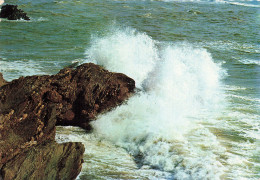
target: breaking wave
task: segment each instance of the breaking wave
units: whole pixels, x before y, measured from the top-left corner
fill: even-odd
[[[176,179],[219,179],[224,172],[225,168],[220,159],[221,154],[225,153],[225,148],[221,146],[216,137],[208,128],[204,127],[203,123],[209,123],[214,116],[222,99],[221,84],[220,80],[224,72],[219,65],[214,62],[210,54],[204,49],[193,48],[192,45],[186,43],[172,44],[168,44],[155,41],[144,33],[140,33],[135,30],[127,28],[126,29],[114,28],[109,35],[102,37],[95,37],[91,46],[87,49],[86,53],[88,58],[87,62],[91,61],[103,66],[109,70],[124,73],[136,80],[137,86],[140,90],[124,104],[110,112],[100,116],[92,124],[95,133],[100,137],[110,141],[116,145],[124,148],[134,157],[137,164],[141,167],[147,165],[155,169],[171,172]],[[203,118],[206,114],[207,118]]]

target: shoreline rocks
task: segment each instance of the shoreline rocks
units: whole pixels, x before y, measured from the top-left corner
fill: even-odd
[[[55,143],[55,135],[56,129],[55,125],[70,125],[83,127],[87,130],[91,129],[89,123],[100,113],[110,110],[118,105],[128,98],[134,92],[135,84],[134,80],[121,73],[112,73],[95,64],[90,63],[81,65],[76,68],[65,68],[55,75],[32,76],[22,77],[11,82],[5,82],[0,73],[0,168],[1,170],[0,175],[5,179],[33,178],[33,177],[49,175],[54,179],[60,179],[61,176],[65,176],[65,171],[70,173],[61,179],[74,179],[80,171],[81,167],[84,150],[83,144],[79,143],[64,143],[63,145]],[[43,165],[45,169],[50,168],[51,173],[47,170],[41,173]],[[32,165],[27,165],[30,161]],[[68,168],[73,166],[73,169]]]

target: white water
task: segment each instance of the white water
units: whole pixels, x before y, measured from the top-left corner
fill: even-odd
[[[18,61],[14,61],[12,62],[6,61],[0,57],[0,72],[3,73],[3,76],[5,80],[10,81],[19,77],[23,76],[40,75],[45,74],[47,73],[43,72],[43,69],[40,64],[34,61],[30,60]]]
[[[136,32],[128,29],[113,29],[113,33],[105,37],[96,38],[93,42],[92,46],[86,51],[88,58],[92,59],[96,63],[112,71],[125,73],[137,81],[137,86],[141,91],[129,99],[127,103],[106,114],[100,116],[92,124],[96,135],[112,142],[117,146],[124,148],[132,155],[140,166],[147,165],[152,168],[170,172],[174,174],[174,178],[179,179],[219,179],[224,172],[225,168],[221,161],[221,155],[225,154],[226,149],[220,144],[216,136],[207,128],[203,124],[210,123],[210,120],[216,118],[223,95],[220,89],[221,85],[220,80],[223,73],[219,65],[213,62],[211,55],[204,49],[194,49],[191,45],[184,43],[174,45],[170,44],[166,45],[155,41],[145,34]]]
[[[226,3],[239,6],[252,7],[258,8],[260,7],[259,2],[259,0],[158,0],[156,1],[172,2],[182,2],[180,3],[184,2],[199,3]],[[149,1],[151,0],[147,0]],[[157,0],[153,0],[155,1]]]
[[[90,60],[94,60],[94,63],[98,64],[113,72],[119,72],[124,73],[134,79],[138,88],[141,88],[141,85],[145,79],[147,79],[149,72],[151,72],[159,58],[156,46],[156,42],[148,36],[143,33],[137,33],[134,29],[126,28],[124,32],[113,33],[115,31],[119,31],[115,28],[111,28],[111,33],[107,36],[101,39],[96,37],[92,38],[92,46],[87,50],[86,54]]]

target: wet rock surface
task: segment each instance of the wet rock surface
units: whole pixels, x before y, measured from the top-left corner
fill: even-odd
[[[21,19],[26,20],[30,20],[30,19],[24,11],[20,9],[19,10],[17,5],[11,5],[7,4],[7,5],[2,6],[0,13],[0,18],[7,18],[9,20],[19,20]]]
[[[48,75],[22,77],[11,82],[5,82],[0,73],[0,168],[3,179],[22,179],[33,178],[38,176],[43,179],[47,177],[53,179],[66,179],[65,177],[75,178],[80,171],[81,167],[84,150],[82,143],[59,144],[55,143],[55,134],[56,130],[55,125],[69,125],[80,126],[88,130],[90,129],[89,122],[95,119],[96,115],[109,110],[121,103],[133,93],[135,86],[135,81],[121,73],[115,73],[109,72],[101,67],[91,63],[87,63],[75,68],[66,68],[61,70],[58,74],[50,76]],[[33,165],[27,165],[30,161]],[[42,171],[43,166],[46,171]]]

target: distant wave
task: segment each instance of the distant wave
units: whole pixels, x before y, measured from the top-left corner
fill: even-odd
[[[259,60],[253,59],[243,59],[238,61],[244,64],[251,64],[260,65],[260,58]]]
[[[157,1],[172,2],[196,2],[209,3],[207,2],[214,3],[227,3],[235,5],[251,7],[260,7],[260,1],[258,0],[239,0],[241,1],[233,0],[159,0]]]
[[[252,7],[260,7],[260,1],[259,0],[257,1],[241,1],[237,2],[233,1],[226,1],[229,3],[233,5],[243,6]]]

